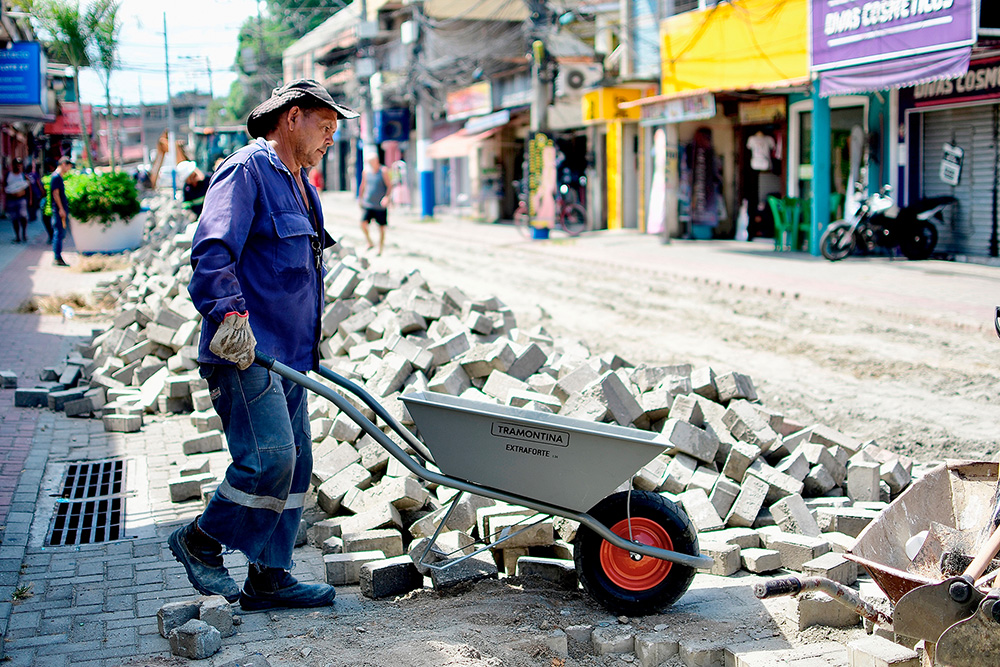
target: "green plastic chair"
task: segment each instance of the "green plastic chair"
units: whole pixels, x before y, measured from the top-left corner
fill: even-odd
[[[808,240],[810,231],[810,218],[807,204],[808,200],[792,197],[785,197],[784,204],[786,221],[785,223],[789,230],[790,250],[797,251],[801,249],[801,243],[804,238]]]
[[[785,247],[785,239],[790,235],[791,231],[787,223],[785,200],[769,194],[768,199],[768,203],[771,210],[774,223],[774,251],[782,251]]]

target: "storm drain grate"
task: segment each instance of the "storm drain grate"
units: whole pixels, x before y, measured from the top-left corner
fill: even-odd
[[[125,461],[121,459],[70,463],[59,494],[47,542],[49,546],[72,545],[106,542],[119,539],[122,534],[125,516]]]

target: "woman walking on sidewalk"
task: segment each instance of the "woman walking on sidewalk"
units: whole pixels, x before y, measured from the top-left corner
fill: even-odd
[[[15,235],[14,243],[27,242],[27,228],[29,208],[31,197],[30,183],[24,173],[22,160],[19,158],[14,160],[5,180],[4,189],[6,196],[6,212],[12,223]]]

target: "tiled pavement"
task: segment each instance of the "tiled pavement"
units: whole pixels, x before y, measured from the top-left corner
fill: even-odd
[[[196,432],[188,417],[151,418],[139,434],[105,434],[101,421],[69,418],[46,410],[13,408],[13,390],[0,390],[0,554],[0,627],[5,665],[78,666],[119,665],[128,657],[169,654],[169,644],[157,633],[156,612],[163,603],[196,597],[182,569],[166,548],[165,535],[200,512],[200,502],[170,503],[167,482],[184,458],[180,443]],[[17,307],[32,295],[85,292],[108,275],[84,274],[52,266],[52,255],[39,228],[30,245],[11,245],[12,233],[0,226],[0,369],[17,371],[21,387],[35,380],[43,367],[56,365],[101,321],[82,317],[65,320],[60,316],[16,313]],[[105,544],[62,547],[44,546],[55,503],[52,494],[64,474],[67,461],[96,460],[120,456],[127,459],[127,533],[131,538]],[[230,640],[216,659],[232,659],[246,654],[247,647],[274,637],[269,614],[245,615],[237,643]],[[296,575],[305,581],[322,578],[322,559],[317,549],[306,548],[296,551]],[[245,560],[237,554],[226,558],[238,582],[245,574]],[[211,454],[211,470],[221,477],[228,454]],[[341,610],[357,598],[348,591],[342,591]],[[67,251],[66,259],[72,263],[76,254]],[[15,591],[27,592],[14,603]]]

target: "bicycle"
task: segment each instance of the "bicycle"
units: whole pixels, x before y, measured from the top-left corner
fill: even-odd
[[[555,220],[556,226],[569,236],[575,237],[587,229],[586,210],[578,203],[574,201],[576,193],[563,183],[559,189],[555,201]],[[530,223],[526,198],[521,198],[513,217],[515,226],[525,238],[533,238],[533,227]]]

